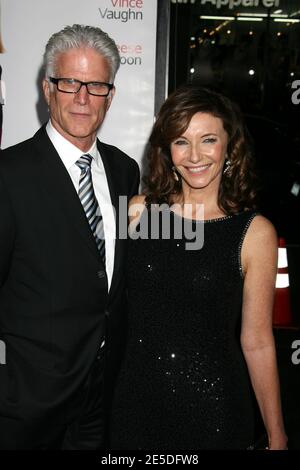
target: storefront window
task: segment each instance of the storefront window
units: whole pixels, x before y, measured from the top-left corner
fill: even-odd
[[[299,0],[171,0],[169,75],[169,93],[181,84],[189,82],[207,86],[225,93],[239,104],[244,114],[253,142],[257,163],[257,169],[262,181],[261,206],[263,211],[274,223],[280,235],[285,237],[288,241],[300,243],[300,231],[293,222],[295,215],[300,213],[300,6]]]

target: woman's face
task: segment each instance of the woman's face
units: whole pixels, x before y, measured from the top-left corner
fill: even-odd
[[[209,186],[218,190],[222,174],[223,167],[225,159],[228,141],[228,136],[225,130],[221,119],[207,113],[198,112],[192,118],[186,131],[172,142],[170,146],[172,161],[178,172],[182,177],[183,190],[185,185],[194,189],[202,189]]]

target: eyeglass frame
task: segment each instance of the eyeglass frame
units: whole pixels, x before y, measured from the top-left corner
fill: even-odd
[[[87,93],[93,96],[103,97],[107,97],[112,89],[114,88],[114,84],[112,83],[94,81],[84,82],[77,79],[70,78],[64,77],[54,78],[56,77],[48,77],[49,81],[54,84],[56,85],[58,91],[63,92],[61,93],[76,94],[82,89],[80,88],[84,85],[86,87]],[[61,90],[58,86],[60,80],[72,80],[77,83],[80,84],[79,89],[76,91],[69,91]],[[88,84],[96,83],[104,85],[106,85],[109,89],[108,93],[99,95],[97,94],[91,93],[88,88]]]

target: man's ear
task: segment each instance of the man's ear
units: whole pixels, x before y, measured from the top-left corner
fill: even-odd
[[[45,99],[49,107],[50,99],[50,85],[49,81],[44,78],[42,84],[43,91]]]

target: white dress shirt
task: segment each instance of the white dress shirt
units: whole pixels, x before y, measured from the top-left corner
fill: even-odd
[[[67,140],[55,129],[50,121],[46,125],[46,130],[49,137],[59,155],[69,174],[77,193],[79,188],[79,183],[81,172],[80,168],[76,165],[76,161],[84,154],[90,154],[93,158],[91,165],[91,171],[95,195],[99,205],[103,219],[105,238],[105,248],[106,270],[108,281],[108,289],[110,288],[113,272],[115,248],[116,226],[114,210],[112,206],[107,178],[101,156],[97,148],[96,140],[87,152],[83,152]]]

